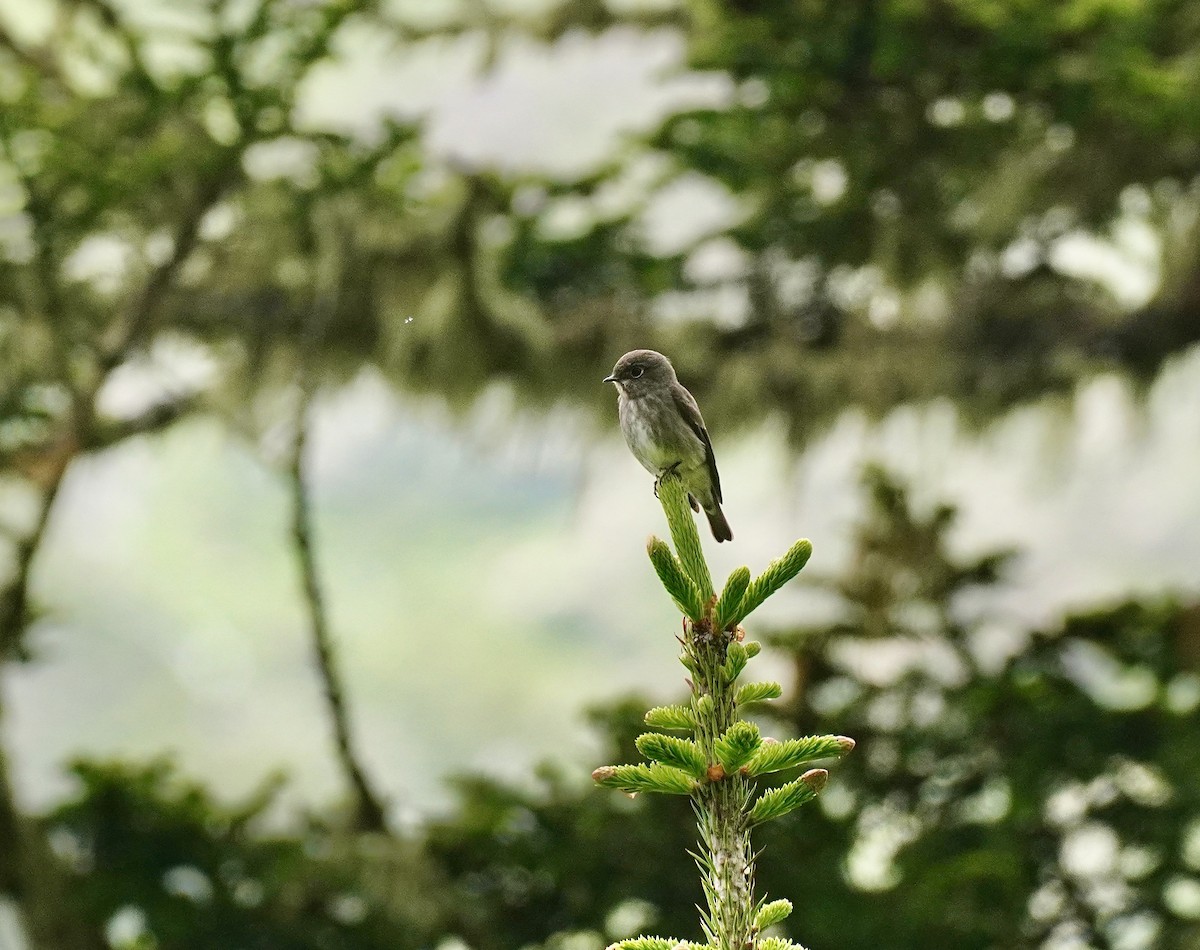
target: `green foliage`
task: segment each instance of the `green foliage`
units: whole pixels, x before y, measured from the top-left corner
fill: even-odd
[[[812,553],[812,544],[806,539],[800,539],[783,556],[771,562],[763,573],[750,585],[734,618],[738,623],[802,570]]]
[[[696,658],[692,654],[685,650],[680,654],[678,658],[681,664],[694,676],[697,672]]]
[[[950,554],[955,512],[941,505],[917,510],[901,484],[876,468],[866,475],[870,514],[859,530],[848,572],[831,584],[845,602],[847,620],[822,630],[779,630],[772,639],[787,646],[808,686],[798,707],[780,716],[783,727],[820,731],[832,722],[854,734],[865,754],[848,758],[837,773],[838,786],[851,794],[856,808],[844,817],[811,810],[793,832],[785,822],[765,826],[761,875],[775,887],[789,878],[790,852],[816,842],[810,861],[838,861],[870,837],[870,823],[884,816],[904,833],[904,841],[875,879],[822,880],[797,910],[794,927],[816,947],[1001,947],[1022,928],[1038,946],[1060,928],[1081,927],[1089,944],[1102,947],[1119,936],[1104,908],[1083,895],[1065,898],[1046,918],[1028,916],[1032,895],[1067,890],[1088,879],[1086,871],[1065,869],[1057,860],[1071,844],[1103,824],[1123,854],[1151,848],[1160,863],[1143,877],[1125,879],[1124,914],[1152,916],[1163,923],[1156,946],[1186,946],[1200,935],[1196,924],[1173,918],[1160,889],[1183,869],[1178,845],[1197,806],[1194,763],[1184,766],[1185,734],[1197,728],[1200,705],[1171,705],[1165,693],[1149,689],[1133,703],[1116,702],[1078,671],[1106,666],[1105,682],[1169,684],[1192,681],[1175,652],[1196,607],[1156,601],[1118,605],[1067,619],[1059,629],[1018,631],[1012,653],[995,665],[979,660],[973,649],[996,623],[988,613],[964,628],[952,608],[965,595],[974,602],[1002,582],[1003,553],[963,559]],[[853,682],[831,664],[829,638],[870,651],[877,640],[912,647],[934,641],[962,678],[919,663],[886,682]]]
[[[896,481],[875,470],[868,477],[869,514],[856,536],[846,572],[827,582],[847,608],[834,624],[763,631],[775,651],[785,651],[803,687],[792,701],[759,710],[784,734],[851,732],[859,744],[855,755],[842,758],[820,807],[754,828],[757,880],[773,894],[788,894],[796,903],[782,933],[817,950],[927,950],[930,946],[983,950],[994,947],[1047,941],[1058,928],[1081,928],[1090,946],[1115,945],[1122,932],[1103,896],[1075,889],[1093,878],[1072,876],[1059,862],[1064,846],[1103,827],[1114,836],[1128,870],[1143,856],[1142,876],[1121,878],[1122,913],[1159,922],[1155,947],[1192,947],[1200,937],[1200,925],[1172,911],[1170,882],[1195,876],[1186,842],[1200,806],[1200,767],[1194,752],[1200,721],[1194,664],[1182,658],[1196,640],[1200,606],[1167,598],[1121,603],[1076,614],[1044,630],[1021,627],[1005,614],[1007,654],[984,665],[972,650],[997,623],[987,612],[966,625],[950,609],[962,595],[1003,594],[1002,556],[956,557],[946,540],[954,525],[952,511],[915,508]],[[598,795],[547,769],[536,787],[477,778],[460,805],[430,832],[430,853],[450,907],[445,926],[479,950],[541,944],[552,930],[603,930],[606,914],[634,893],[659,910],[651,930],[700,940],[692,907],[706,900],[688,863],[646,859],[696,849],[693,814],[672,797]],[[870,652],[878,642],[945,651],[953,666],[917,663],[885,682],[858,680],[836,661],[848,645]],[[631,700],[613,708],[600,723],[610,762],[634,756],[646,706]],[[880,830],[894,837],[872,876],[862,877],[849,856],[881,845]],[[1099,660],[1126,693],[1078,676]],[[1035,893],[1056,898],[1046,918],[1028,914]],[[731,781],[707,783],[714,792]]]
[[[714,743],[714,753],[728,775],[735,772],[748,763],[759,747],[761,740],[759,728],[749,721],[742,720],[736,722],[719,738]]]
[[[146,919],[143,939],[159,947],[226,946],[268,946],[275,950],[316,950],[333,946],[352,946],[366,950],[417,950],[436,941],[440,911],[427,857],[412,844],[375,837],[369,849],[360,840],[314,818],[303,828],[285,831],[278,828],[280,781],[273,780],[240,803],[221,804],[202,786],[182,780],[166,762],[143,765],[78,761],[71,769],[78,791],[40,820],[70,870],[72,904],[99,935],[120,907],[137,906]]]
[[[727,647],[725,660],[722,666],[722,674],[727,684],[733,684],[744,669],[749,659],[748,654],[743,645],[736,641],[731,641]]]
[[[658,910],[639,930],[696,937],[694,904],[703,897],[684,855],[695,845],[696,831],[689,809],[673,796],[640,794],[636,798],[579,787],[575,767],[556,761],[539,767],[533,776],[511,783],[480,775],[462,777],[454,781],[455,805],[423,832],[428,860],[441,883],[431,891],[441,904],[440,933],[456,935],[475,950],[509,950],[513,947],[542,947],[556,931],[590,931],[603,935],[609,913],[635,895],[644,895]],[[643,705],[629,700],[594,714],[607,761],[622,761],[635,754],[634,739],[642,730]],[[638,932],[610,933],[613,940]]]
[[[754,854],[749,835],[750,826],[788,812],[814,797],[828,773],[816,770],[803,775],[796,786],[768,791],[750,808],[754,787],[749,766],[763,744],[758,726],[739,717],[742,705],[780,696],[781,688],[776,683],[752,683],[735,690],[735,682],[760,645],[742,646],[741,635],[721,618],[735,616],[753,594],[759,603],[800,570],[812,547],[805,541],[795,546],[751,587],[746,567],[732,573],[720,600],[711,594],[711,581],[695,522],[678,478],[671,475],[659,480],[658,492],[679,556],[678,563],[665,543],[652,538],[649,550],[662,583],[678,604],[691,596],[684,582],[693,581],[703,600],[703,613],[685,620],[681,661],[690,672],[691,707],[655,708],[644,716],[647,722],[662,722],[667,728],[692,727],[693,741],[654,733],[639,735],[634,745],[651,764],[605,766],[592,773],[596,783],[628,792],[657,791],[691,796],[702,846],[694,853],[707,905],[701,909],[701,925],[710,947],[726,950],[753,945],[755,910],[776,915],[784,906],[778,902],[765,911],[754,902]],[[814,751],[848,751],[854,744],[831,736],[816,744],[790,744],[783,755],[762,762],[782,768]]]
[[[647,711],[644,718],[646,725],[660,729],[693,730],[696,724],[695,712],[689,707],[684,705],[677,704],[666,706],[654,707]]]
[[[759,775],[799,767],[823,759],[843,756],[854,747],[853,741],[843,737],[826,735],[782,740],[764,740],[747,766],[748,774]]]
[[[655,792],[670,794],[686,795],[695,790],[697,783],[683,771],[657,762],[646,764],[607,766],[593,771],[593,778],[598,785],[617,789],[628,793]]]
[[[688,578],[692,581],[699,593],[701,602],[705,604],[714,596],[712,580],[701,546],[692,513],[687,502],[687,494],[680,479],[672,474],[660,479],[658,485],[658,495],[667,519],[671,535],[680,561]]]
[[[777,937],[769,937],[761,940],[757,943],[757,950],[806,950],[801,945],[785,938]]]
[[[642,936],[640,937],[623,940],[611,945],[609,950],[702,950],[703,945],[667,938]]]
[[[744,566],[736,569],[731,573],[721,594],[714,611],[714,628],[721,630],[728,628],[740,614],[739,610],[751,579],[749,568]]]
[[[651,537],[648,543],[648,553],[652,564],[662,584],[683,614],[693,621],[699,620],[703,614],[703,603],[696,585],[684,572],[679,562],[666,543],[655,537]]]
[[[875,415],[904,402],[949,396],[986,417],[1042,393],[1067,392],[1082,378],[1113,362],[1145,375],[1176,349],[1200,338],[1193,315],[1198,301],[1195,157],[1200,152],[1199,79],[1191,66],[1200,48],[1200,28],[1191,2],[1108,3],[1082,0],[1058,3],[685,3],[690,67],[729,76],[738,92],[727,106],[669,115],[642,150],[579,189],[587,203],[653,154],[681,181],[702,181],[745,208],[715,239],[745,259],[744,268],[716,283],[694,271],[692,246],[654,257],[636,209],[616,218],[597,204],[593,226],[574,240],[539,240],[540,215],[516,223],[518,234],[505,256],[505,277],[564,322],[579,321],[632,293],[650,310],[666,293],[690,295],[701,319],[658,329],[659,348],[686,355],[706,411],[730,425],[763,416],[764,406],[787,417],[794,438],[805,439],[851,403]],[[1178,252],[1157,299],[1141,308],[1116,299],[1112,283],[1056,266],[1055,249],[1065,237],[1084,234],[1111,241],[1132,210]],[[719,323],[723,290],[749,299],[736,327]],[[1180,206],[1188,208],[1188,226],[1171,226]],[[1007,253],[1023,247],[1026,261]]]
[[[826,659],[824,637],[773,631],[810,677],[797,706],[773,712],[782,728],[853,729],[867,755],[845,758],[835,777],[856,807],[807,809],[801,821],[772,822],[757,829],[758,877],[772,891],[804,896],[784,925],[815,948],[917,950],[932,945],[973,948],[1007,945],[1005,934],[1031,926],[1043,940],[1060,919],[1078,919],[1099,935],[1108,926],[1105,912],[1080,898],[1063,904],[1059,917],[1031,922],[1026,912],[1031,896],[1064,872],[1057,862],[1064,842],[1103,823],[1131,855],[1152,851],[1161,862],[1145,876],[1126,880],[1129,912],[1159,918],[1163,947],[1190,946],[1198,935],[1195,922],[1173,915],[1163,893],[1170,881],[1192,874],[1183,842],[1200,803],[1194,743],[1200,724],[1193,672],[1180,666],[1178,650],[1195,636],[1196,605],[1154,600],[1121,604],[1072,616],[1051,630],[1028,633],[1010,659],[949,686],[920,665],[890,683],[848,682],[846,672]],[[41,822],[76,866],[73,897],[98,927],[127,902],[144,907],[155,934],[221,940],[260,934],[286,950],[325,945],[423,947],[453,933],[480,950],[541,945],[555,930],[603,930],[607,913],[635,893],[660,910],[652,930],[696,936],[693,906],[703,896],[687,863],[643,858],[684,853],[696,840],[690,811],[666,796],[596,795],[551,766],[512,786],[484,776],[457,779],[458,804],[424,831],[423,845],[364,843],[321,825],[281,829],[268,814],[271,793],[231,806],[161,770],[82,766],[79,793]],[[895,483],[876,472],[868,484],[875,504],[848,573],[836,581],[856,619],[822,633],[859,639],[867,650],[880,635],[928,643],[929,630],[905,627],[913,603],[929,608],[952,601],[955,592],[998,585],[992,558],[956,560],[943,540],[954,523],[943,514],[915,512]],[[909,838],[891,856],[888,886],[813,869],[840,868],[881,816],[898,816]],[[645,707],[629,701],[598,720],[613,759],[634,755]],[[178,865],[197,867],[214,885],[214,902],[198,906],[164,891],[163,876]],[[1110,663],[1118,682],[1157,684],[1135,702],[1075,676],[1082,656]],[[363,931],[335,922],[326,909],[360,887],[370,908]],[[263,902],[256,907],[235,905],[229,897],[246,878],[263,884]],[[961,653],[975,630],[945,627],[938,639]],[[899,724],[878,718],[884,702],[900,714]],[[944,703],[935,717],[927,714],[933,693]],[[1079,810],[1051,820],[1066,805]]]
[[[781,922],[792,914],[793,904],[788,899],[779,899],[760,906],[755,916],[754,923],[756,930],[762,931]]]
[[[676,355],[712,420],[727,426],[777,410],[800,440],[850,404],[877,414],[903,401],[948,394],[989,415],[1040,392],[1060,392],[1114,361],[1143,376],[1198,337],[1194,157],[1200,146],[1193,70],[1200,33],[1188,3],[1097,4],[1080,1],[992,15],[976,3],[948,7],[702,4],[702,12],[616,15],[587,4],[559,4],[554,13],[489,20],[497,36],[511,28],[549,38],[574,25],[674,21],[685,35],[690,65],[728,77],[749,99],[666,118],[646,139],[581,178],[453,170],[432,157],[415,124],[389,119],[364,136],[305,118],[304,99],[325,72],[354,64],[344,37],[368,24],[434,51],[469,26],[453,17],[417,28],[357,1],[323,7],[265,4],[236,30],[220,4],[196,7],[186,40],[132,12],[69,3],[42,42],[5,37],[0,176],[10,184],[13,228],[0,249],[0,282],[7,289],[0,405],[21,405],[29,434],[42,425],[25,396],[104,374],[110,340],[130,316],[144,345],[160,335],[202,345],[229,372],[213,403],[232,411],[254,387],[279,385],[302,337],[318,270],[331,263],[336,292],[322,340],[321,373],[340,380],[369,365],[403,387],[438,394],[459,409],[499,377],[535,403],[567,397],[592,406],[597,353],[616,351],[627,332],[612,308],[650,313],[665,294],[695,295],[703,316],[686,327],[647,322],[648,342]],[[670,170],[649,192],[679,180],[708,182],[748,213],[714,236],[746,259],[746,266],[714,287],[688,267],[693,248],[661,254],[644,241],[643,205],[600,212],[604,194],[653,154]],[[1052,266],[1056,244],[1070,234],[1103,238],[1132,217],[1164,243],[1163,283],[1153,303],[1132,311],[1093,279]],[[127,244],[133,259],[109,288],[72,276],[67,261],[87,241],[107,237]],[[565,202],[593,211],[578,236],[548,235],[546,219]],[[290,175],[257,170],[254,158],[284,144],[309,157]],[[750,301],[736,327],[717,322],[714,302],[727,289]],[[63,373],[63,354],[104,354],[97,364]],[[1013,245],[1031,249],[1029,269],[1001,266]],[[187,47],[169,68],[150,53],[164,43]],[[542,208],[523,207],[531,189],[545,195]]]
[[[755,823],[760,823],[784,816],[799,807],[813,800],[824,786],[828,778],[828,772],[820,769],[810,771],[793,781],[765,792],[755,802],[749,813],[749,819]]]
[[[645,757],[688,773],[697,778],[704,778],[707,772],[707,759],[694,741],[653,733],[647,733],[639,737],[636,743],[638,749]]]
[[[779,683],[765,681],[745,684],[738,688],[735,694],[735,703],[740,707],[751,704],[776,699],[782,697],[782,688]]]

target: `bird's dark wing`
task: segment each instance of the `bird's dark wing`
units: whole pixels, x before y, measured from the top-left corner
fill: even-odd
[[[705,459],[711,478],[715,500],[719,503],[723,501],[718,472],[711,442],[695,399],[685,387],[677,383],[671,388],[676,406],[684,419],[692,430],[701,440],[705,448]]]

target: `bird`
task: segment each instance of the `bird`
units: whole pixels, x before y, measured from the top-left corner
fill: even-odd
[[[721,507],[723,497],[713,448],[696,400],[680,382],[669,359],[661,353],[646,348],[627,352],[617,360],[612,372],[602,382],[615,384],[618,391],[618,412],[622,433],[634,457],[656,477],[656,489],[664,476],[673,473],[679,476],[694,511],[704,510],[714,539],[719,543],[733,539],[732,531]]]

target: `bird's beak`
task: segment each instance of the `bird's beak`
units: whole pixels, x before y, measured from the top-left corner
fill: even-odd
[[[615,383],[616,379],[614,375],[609,375],[602,380],[603,383]]]

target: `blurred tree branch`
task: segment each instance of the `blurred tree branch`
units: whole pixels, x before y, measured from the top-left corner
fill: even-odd
[[[337,252],[309,228],[306,239],[315,258],[313,300],[301,341],[295,387],[297,404],[287,469],[291,506],[291,534],[315,660],[333,732],[338,763],[354,795],[356,825],[361,831],[387,832],[386,812],[382,800],[368,779],[353,742],[348,706],[337,660],[336,649],[318,569],[306,455],[311,410],[315,389],[315,362],[330,316],[335,309],[342,270],[336,264]],[[327,225],[340,242],[349,238],[340,233],[335,215],[330,215]]]
[[[107,334],[99,362],[101,379],[122,362],[134,347],[143,342],[164,296],[170,289],[181,266],[195,248],[200,225],[204,217],[220,199],[223,193],[239,179],[241,158],[251,141],[245,139],[236,146],[225,150],[216,170],[200,186],[197,194],[176,224],[172,238],[171,250],[166,260],[155,268],[127,311],[120,315]]]
[[[333,731],[338,762],[354,794],[356,826],[363,831],[387,832],[385,811],[380,798],[372,787],[360,762],[353,743],[348,710],[337,662],[334,642],[318,572],[312,523],[310,491],[305,464],[305,452],[308,439],[308,420],[311,404],[311,394],[305,387],[299,397],[288,469],[292,513],[291,533],[296,561],[300,573],[305,607],[316,664]]]
[[[37,485],[36,512],[32,529],[14,543],[15,564],[8,582],[0,592],[0,664],[24,654],[23,639],[31,620],[30,597],[30,582],[33,565],[45,535],[62,480],[74,452],[66,452],[49,459],[40,477],[44,480]]]

